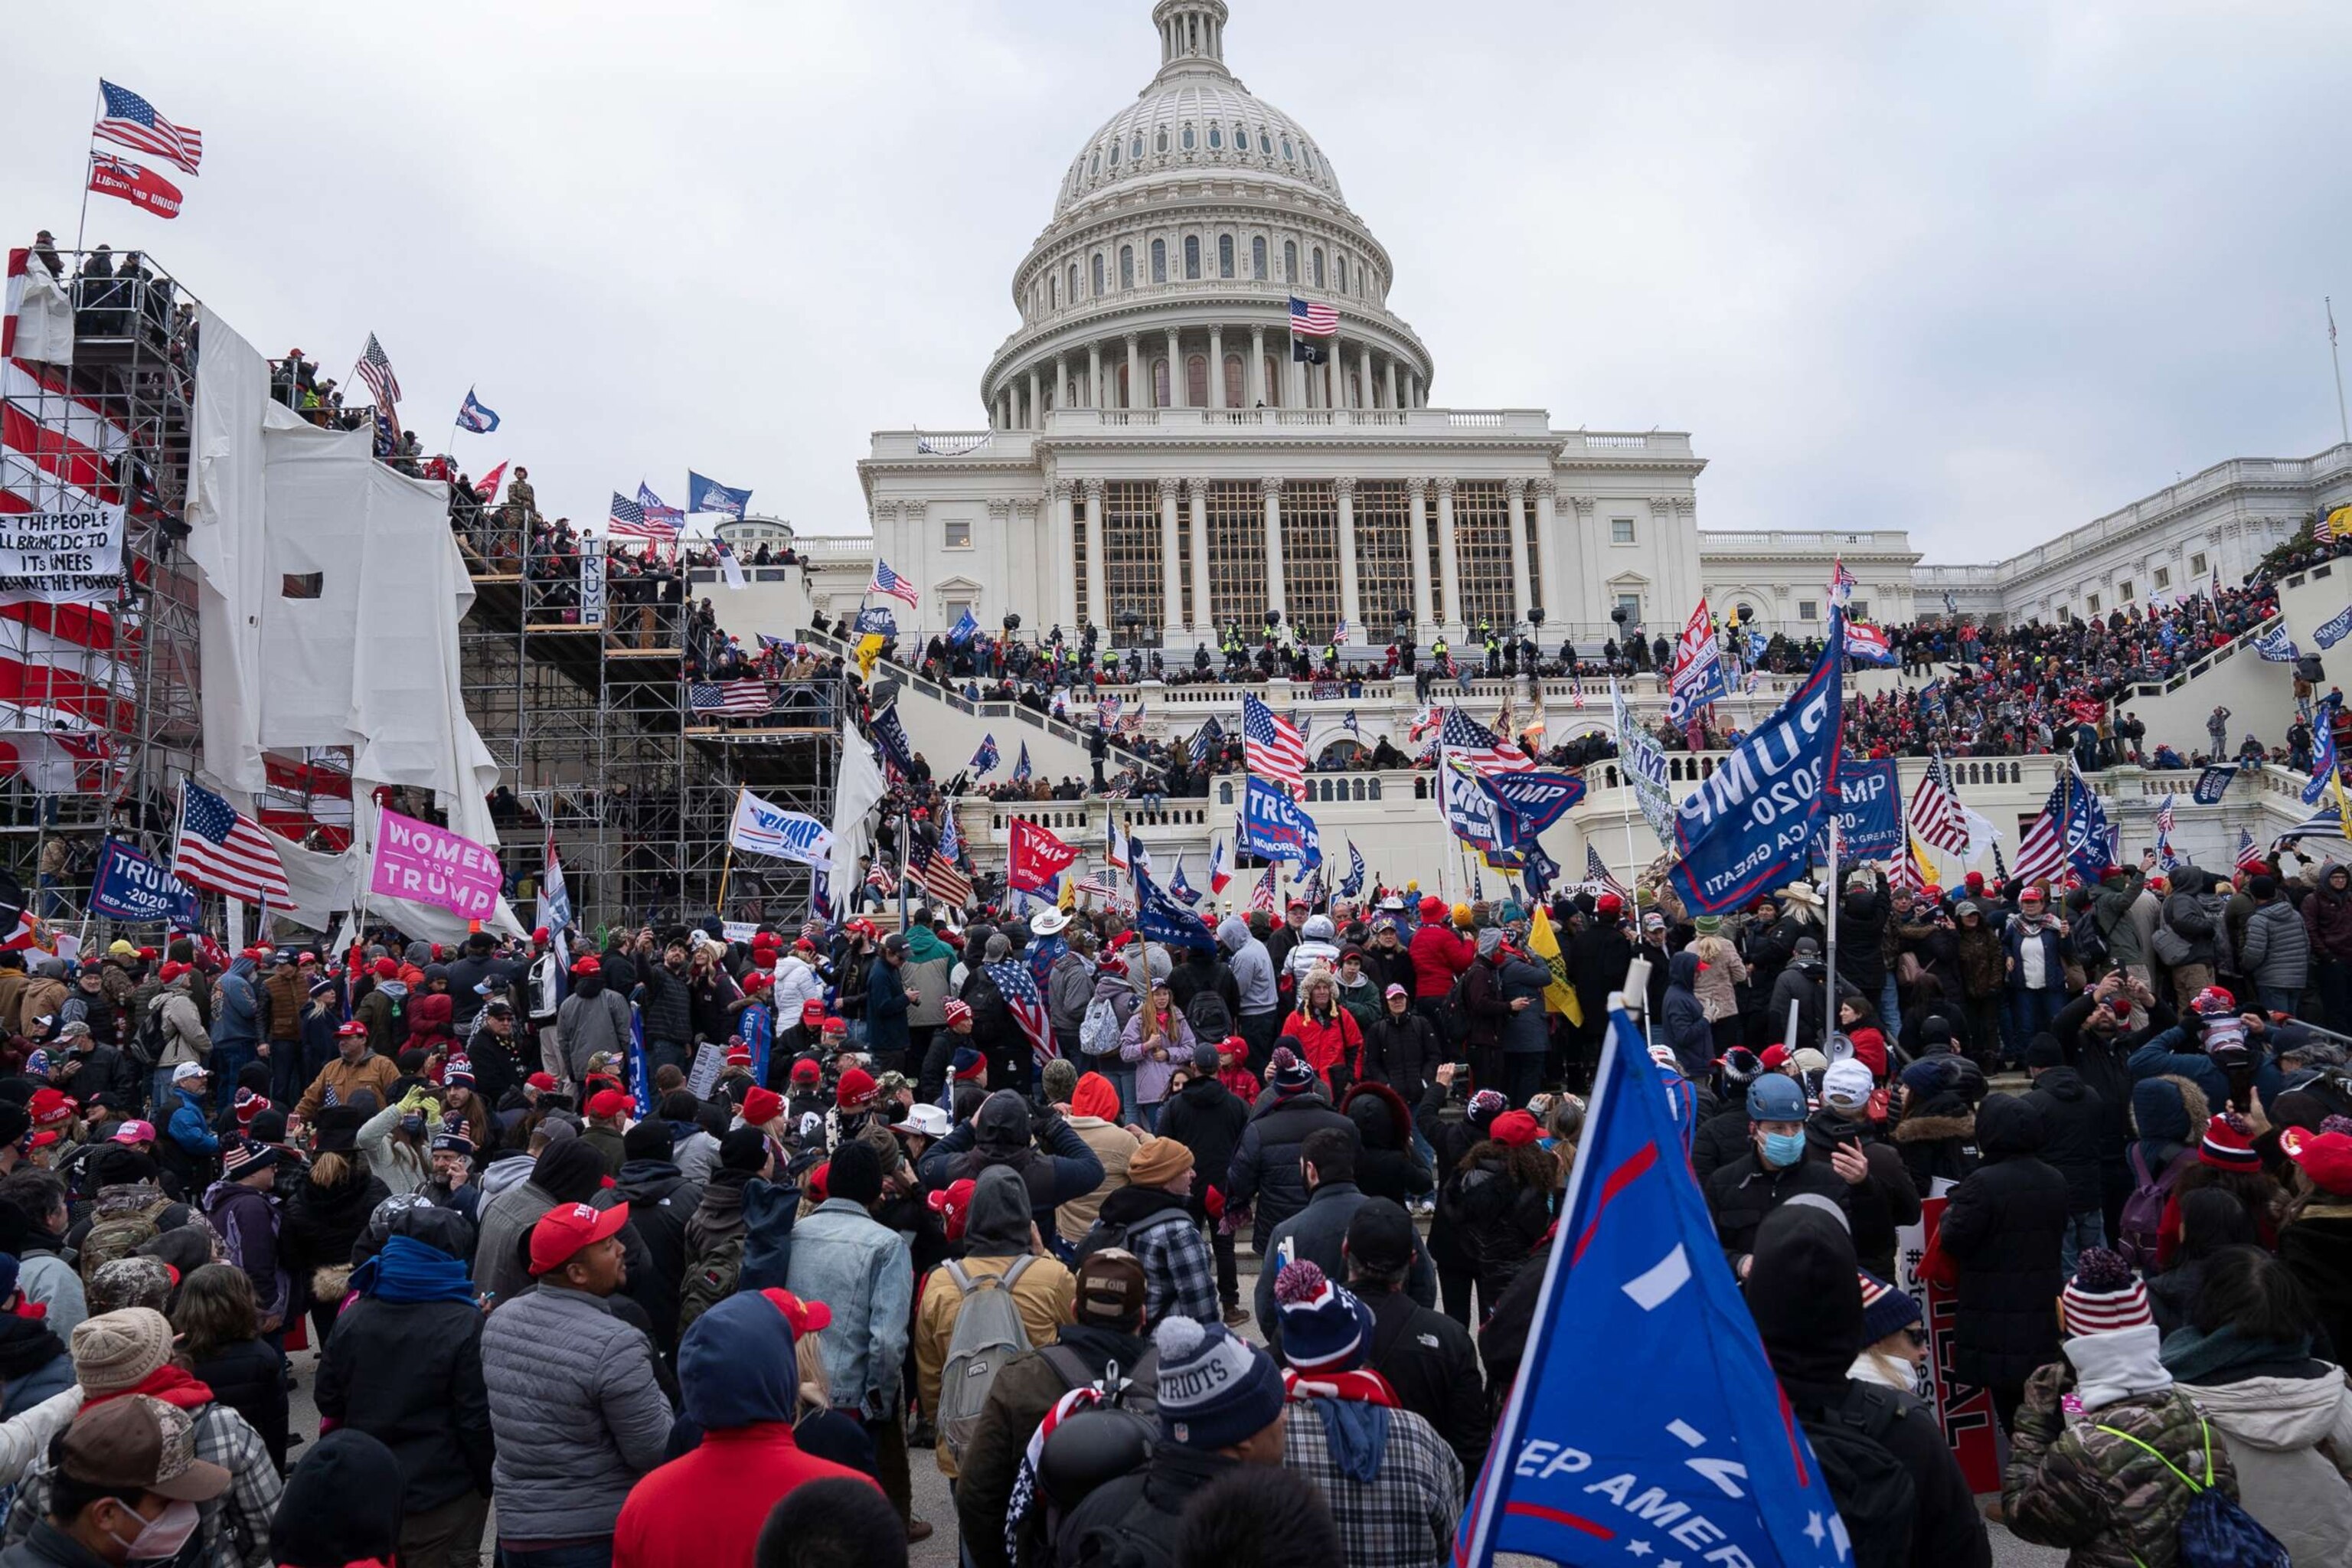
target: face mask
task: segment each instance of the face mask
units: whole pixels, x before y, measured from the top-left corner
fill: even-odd
[[[110,1527],[108,1534],[125,1549],[131,1562],[167,1561],[176,1556],[200,1523],[200,1511],[194,1503],[176,1500],[170,1502],[164,1511],[151,1521],[145,1521],[135,1537],[127,1542]]]
[[[1805,1132],[1800,1131],[1792,1133],[1767,1133],[1763,1139],[1762,1158],[1765,1163],[1775,1168],[1785,1168],[1794,1165],[1802,1158],[1806,1144]]]

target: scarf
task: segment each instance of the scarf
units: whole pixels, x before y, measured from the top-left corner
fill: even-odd
[[[0,1318],[0,1379],[13,1381],[49,1364],[58,1356],[67,1353],[65,1345],[40,1318],[21,1311]]]
[[[212,1388],[175,1364],[166,1363],[130,1387],[89,1394],[84,1403],[85,1411],[131,1394],[145,1394],[191,1412],[197,1411],[215,1402]]]
[[[1066,1392],[1049,1409],[1027,1441],[1006,1506],[1004,1538],[1008,1558],[1015,1562],[1022,1561],[1021,1528],[1037,1495],[1038,1471],[1045,1441],[1063,1420],[1076,1412],[1101,1404],[1106,1394],[1090,1383]]]
[[[1386,1379],[1376,1371],[1358,1370],[1305,1375],[1286,1367],[1282,1373],[1286,1400],[1310,1405],[1322,1423],[1332,1459],[1341,1473],[1359,1483],[1370,1484],[1377,1479],[1381,1457],[1388,1440],[1391,1409],[1399,1407],[1395,1394]]]
[[[2077,1373],[2077,1393],[2084,1412],[2093,1412],[2129,1397],[2143,1397],[2164,1393],[2172,1386],[2173,1377],[2158,1358],[2159,1333],[2152,1322],[2108,1332],[2072,1337],[2063,1341],[2063,1349]]]
[[[412,1236],[397,1235],[389,1237],[379,1253],[352,1271],[350,1285],[359,1294],[398,1305],[439,1301],[477,1302],[467,1266]]]
[[[2253,1338],[2232,1325],[2225,1325],[2209,1335],[2190,1327],[2182,1328],[2165,1339],[2159,1354],[2164,1366],[2177,1380],[2200,1384],[2221,1373],[2246,1367],[2288,1365],[2309,1359],[2313,1342],[2308,1334],[2289,1342]]]

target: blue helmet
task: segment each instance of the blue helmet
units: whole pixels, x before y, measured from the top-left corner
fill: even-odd
[[[1746,1103],[1748,1115],[1751,1122],[1804,1121],[1808,1113],[1805,1094],[1796,1081],[1777,1071],[1760,1076],[1748,1088]]]

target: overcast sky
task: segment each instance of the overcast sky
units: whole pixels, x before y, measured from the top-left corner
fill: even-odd
[[[2277,3],[1677,4],[1233,0],[1226,57],[1246,85],[1311,129],[1395,267],[1391,303],[1432,348],[1441,405],[1548,407],[1561,428],[1688,429],[1706,458],[1697,517],[1709,528],[1906,527],[1931,560],[1976,560],[2024,547],[2229,456],[2307,456],[2338,438],[2321,297],[2352,304],[2342,68],[2352,56],[2352,5]],[[1008,285],[1075,152],[1157,68],[1149,0],[830,0],[646,5],[485,0],[367,7],[113,2],[99,10],[29,5],[14,16],[0,200],[13,244],[43,225],[72,236],[85,125],[101,72],[205,133],[206,158],[175,224],[95,197],[90,238],[146,248],[267,353],[299,345],[342,379],[372,329],[399,369],[406,422],[436,447],[469,384],[506,421],[495,436],[457,437],[474,474],[506,458],[530,465],[543,507],[589,520],[643,477],[677,502],[689,465],[811,532],[865,529],[855,467],[874,427],[980,427],[979,372],[1016,321]]]

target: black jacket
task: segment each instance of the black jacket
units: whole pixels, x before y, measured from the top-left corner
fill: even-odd
[[[1182,1143],[1193,1154],[1195,1175],[1192,1201],[1195,1215],[1203,1213],[1202,1200],[1209,1186],[1223,1188],[1244,1131],[1250,1119],[1249,1106],[1213,1075],[1192,1079],[1162,1108],[1160,1132]]]
[[[1695,1132],[1691,1161],[1695,1174],[1703,1188],[1717,1169],[1747,1153],[1751,1150],[1750,1121],[1747,1113],[1743,1096],[1723,1110],[1700,1121]]]
[[[686,1226],[700,1204],[702,1186],[686,1178],[670,1161],[630,1161],[622,1165],[615,1186],[630,1208],[630,1223],[646,1247],[648,1260],[641,1277],[634,1269],[625,1288],[645,1307],[655,1324],[656,1345],[665,1355],[674,1353],[677,1336],[677,1321],[688,1262]]]
[[[193,1363],[193,1375],[212,1388],[215,1402],[236,1410],[260,1436],[281,1473],[286,1469],[289,1424],[289,1401],[283,1361],[279,1353],[257,1339],[221,1347],[215,1356]]]
[[[1633,945],[1621,921],[1605,921],[1597,917],[1593,924],[1575,938],[1568,956],[1569,974],[1577,992],[1588,1032],[1596,1028],[1598,1021],[1606,1019],[1608,993],[1623,985],[1628,966],[1634,955]]]
[[[1438,1208],[1449,1215],[1464,1253],[1475,1272],[1482,1300],[1497,1300],[1528,1261],[1530,1249],[1550,1226],[1549,1188],[1520,1184],[1500,1160],[1488,1153],[1476,1153],[1469,1169],[1450,1172],[1439,1195]]]
[[[2066,1179],[2037,1155],[2044,1142],[2040,1115],[2022,1099],[1997,1094],[1989,1096],[1978,1111],[1978,1138],[1984,1163],[1950,1193],[1941,1224],[1938,1247],[1959,1268],[1954,1372],[1964,1382],[1997,1387],[2020,1388],[2033,1371],[2060,1358],[2059,1321],[2054,1305],[2064,1282],[2059,1261],[2071,1208]]]
[[[1859,990],[1875,1007],[1887,971],[1883,942],[1892,910],[1886,885],[1882,875],[1876,887],[1868,892],[1857,889],[1846,891],[1839,912],[1838,972],[1841,979]]]
[[[1410,1104],[1417,1103],[1427,1087],[1437,1064],[1445,1058],[1429,1022],[1419,1013],[1409,1008],[1400,1018],[1384,1011],[1365,1032],[1361,1061],[1366,1080],[1389,1084]]]
[[[1488,1446],[1493,1427],[1476,1349],[1467,1331],[1443,1313],[1416,1303],[1403,1291],[1379,1291],[1359,1285],[1356,1291],[1371,1310],[1375,1323],[1369,1365],[1387,1378],[1403,1408],[1421,1415],[1454,1451],[1467,1478],[1477,1475]]]
[[[2108,1117],[2102,1098],[2089,1089],[2074,1068],[2060,1067],[2044,1069],[2034,1079],[2032,1090],[2024,1098],[2039,1115],[2044,1133],[2040,1156],[2066,1179],[2071,1208],[2075,1213],[2100,1211],[2102,1205],[2101,1157]]]
[[[1856,1199],[1851,1194],[1868,1191],[1868,1183],[1860,1188],[1852,1187],[1831,1169],[1826,1161],[1807,1157],[1786,1168],[1766,1170],[1759,1154],[1752,1151],[1720,1167],[1707,1182],[1705,1194],[1725,1256],[1736,1269],[1739,1259],[1753,1251],[1756,1230],[1767,1215],[1800,1192],[1827,1197],[1850,1217]]]
[[[404,1509],[409,1515],[440,1506],[471,1491],[490,1495],[494,1443],[480,1355],[483,1313],[465,1301],[393,1303],[364,1296],[349,1306],[337,1320],[320,1359],[315,1394],[320,1414],[375,1437],[390,1447],[403,1468]]]
[[[1347,1272],[1343,1246],[1347,1228],[1357,1211],[1371,1199],[1352,1183],[1327,1181],[1318,1186],[1306,1206],[1284,1222],[1276,1234],[1259,1247],[1264,1261],[1256,1283],[1254,1301],[1258,1322],[1265,1330],[1267,1347],[1279,1354],[1279,1318],[1274,1289],[1283,1263],[1311,1259],[1332,1279],[1345,1279]],[[1436,1306],[1436,1275],[1424,1249],[1416,1244],[1416,1256],[1405,1287],[1408,1297],[1424,1307]]]
[[[1423,1140],[1432,1146],[1433,1173],[1440,1185],[1482,1137],[1466,1121],[1446,1121],[1441,1116],[1449,1089],[1432,1081],[1415,1108],[1415,1124]],[[1427,1234],[1427,1245],[1440,1269],[1466,1270],[1472,1267],[1453,1221],[1441,1205]]]
[[[1412,1145],[1412,1116],[1398,1092],[1383,1083],[1360,1083],[1346,1091],[1339,1109],[1355,1123],[1361,1140],[1357,1166],[1357,1184],[1367,1195],[1390,1198],[1403,1205],[1414,1197],[1430,1194],[1435,1185],[1431,1170]]]
[[[1344,1130],[1353,1142],[1361,1142],[1354,1123],[1318,1093],[1308,1090],[1290,1097],[1272,1099],[1254,1112],[1244,1130],[1231,1163],[1225,1192],[1228,1203],[1254,1202],[1253,1244],[1263,1256],[1274,1227],[1306,1207],[1309,1196],[1300,1167],[1299,1149],[1308,1135],[1321,1127]]]
[[[1871,1174],[1854,1194],[1857,1198],[1851,1210],[1852,1238],[1862,1266],[1886,1279],[1894,1279],[1898,1228],[1917,1223],[1921,1216],[1919,1194],[1901,1156],[1868,1121],[1849,1124],[1826,1107],[1808,1121],[1808,1161],[1830,1165],[1837,1129],[1850,1124],[1857,1128],[1856,1146],[1864,1154]]]
[[[1976,1114],[1966,1097],[1955,1090],[1939,1090],[1906,1105],[1891,1135],[1920,1194],[1927,1194],[1937,1178],[1958,1182],[1976,1168],[1978,1136]]]
[[[2310,1295],[2318,1326],[2326,1332],[2333,1348],[2332,1358],[2339,1363],[2352,1352],[2352,1202],[2317,1194],[2307,1201],[2297,1217],[2280,1230],[2277,1253]]]
[[[1476,1333],[1478,1347],[1493,1387],[1502,1391],[1511,1386],[1523,1356],[1553,1244],[1546,1241],[1534,1249],[1513,1282],[1495,1304]]]
[[[363,1160],[352,1155],[352,1171],[339,1186],[330,1189],[305,1182],[288,1202],[282,1212],[281,1244],[301,1273],[349,1265],[352,1260],[352,1252],[377,1205],[392,1195],[384,1182],[366,1171]],[[283,1185],[286,1173],[281,1170],[278,1180]]]

